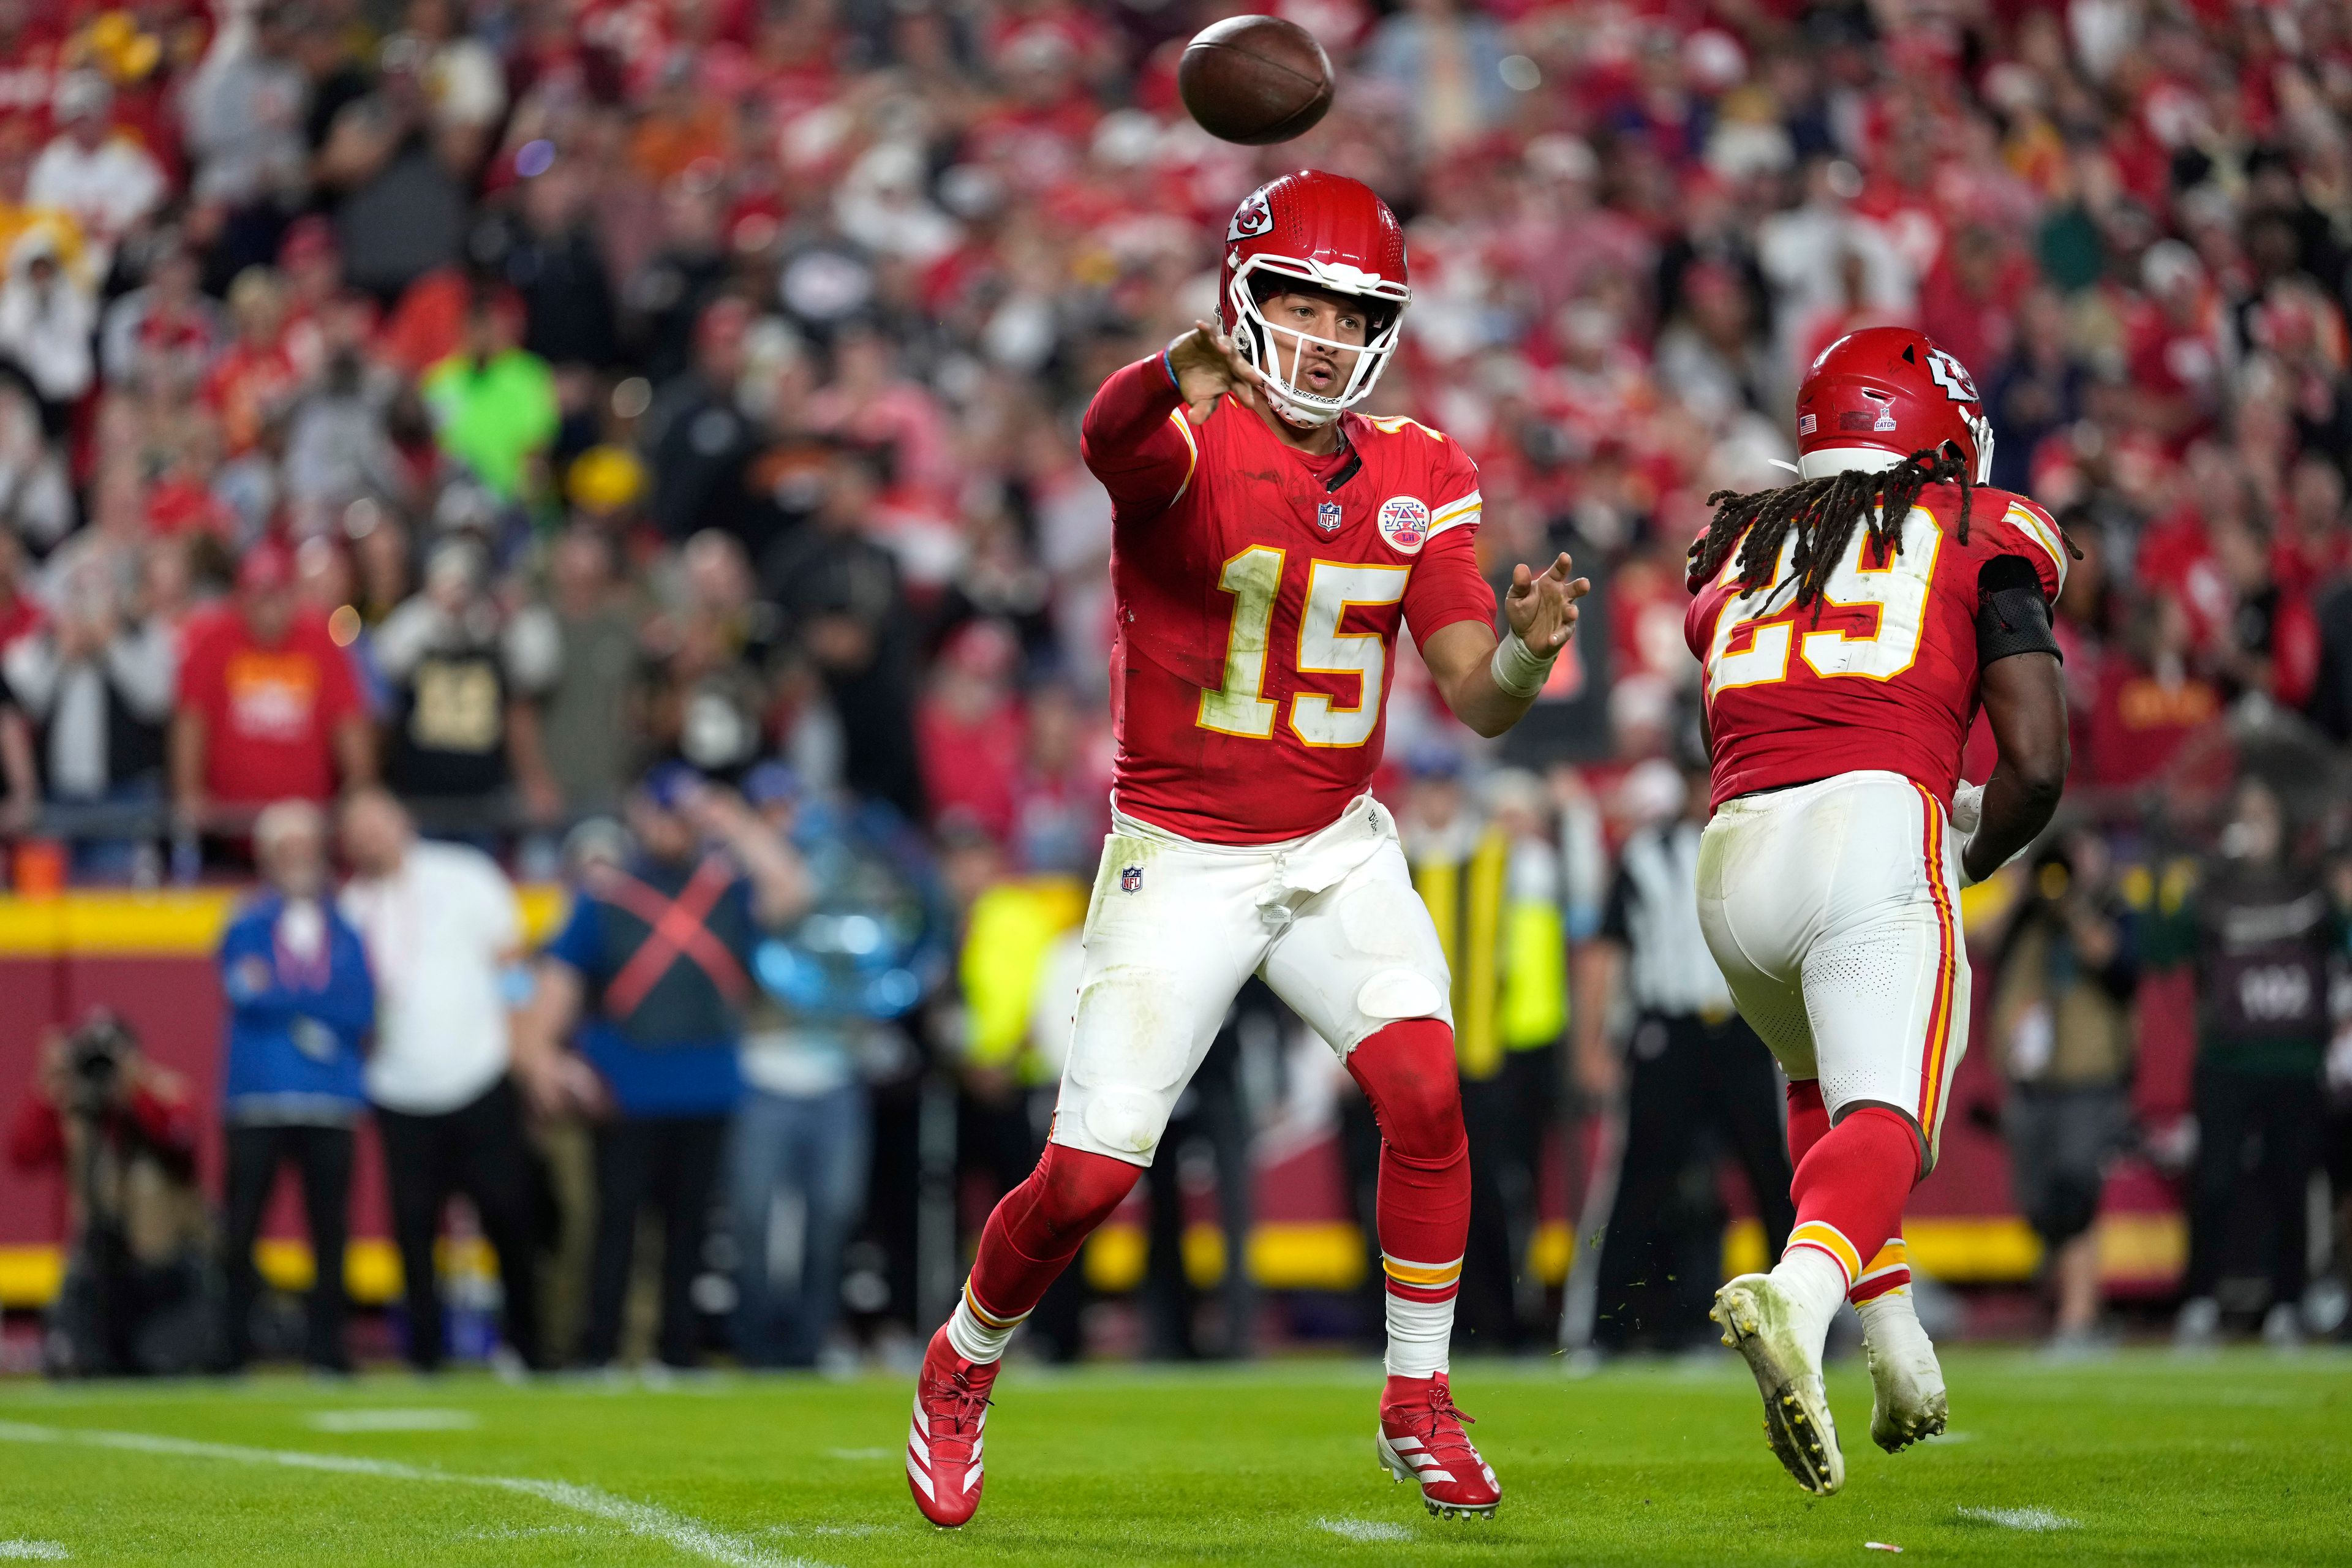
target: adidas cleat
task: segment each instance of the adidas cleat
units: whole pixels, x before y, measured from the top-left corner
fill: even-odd
[[[1448,1376],[1441,1373],[1426,1380],[1391,1378],[1382,1403],[1376,1437],[1376,1456],[1397,1482],[1416,1481],[1427,1511],[1435,1519],[1492,1518],[1499,1502],[1500,1489],[1495,1474],[1463,1431],[1464,1423],[1472,1421],[1452,1403]]]
[[[919,1375],[905,1461],[910,1494],[922,1514],[940,1529],[955,1529],[968,1521],[979,1506],[983,1487],[982,1439],[990,1391],[1000,1363],[973,1363],[955,1352],[943,1327],[934,1335]]]
[[[1723,1329],[1723,1343],[1741,1352],[1757,1381],[1765,1406],[1765,1427],[1771,1448],[1798,1483],[1817,1495],[1832,1495],[1843,1486],[1844,1467],[1819,1367],[1802,1348],[1790,1326],[1791,1308],[1780,1288],[1768,1275],[1753,1274],[1737,1278],[1719,1289],[1708,1316]]]
[[[1867,1326],[1863,1344],[1874,1387],[1870,1431],[1874,1442],[1890,1454],[1946,1430],[1948,1415],[1947,1391],[1934,1347],[1915,1316],[1882,1315]]]

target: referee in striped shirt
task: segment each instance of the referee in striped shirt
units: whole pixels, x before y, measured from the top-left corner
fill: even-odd
[[[1706,1308],[1720,1277],[1722,1216],[1715,1172],[1725,1152],[1739,1163],[1765,1227],[1768,1257],[1777,1256],[1793,1222],[1780,1087],[1769,1049],[1738,1014],[1700,931],[1696,905],[1698,844],[1708,812],[1708,774],[1702,760],[1685,759],[1680,811],[1633,834],[1624,845],[1600,931],[1577,954],[1576,1072],[1580,1086],[1597,1105],[1624,1100],[1615,1177],[1591,1308],[1589,1342],[1601,1350],[1683,1350],[1710,1336]],[[1612,999],[1622,982],[1633,1022],[1620,1040],[1611,1037]]]

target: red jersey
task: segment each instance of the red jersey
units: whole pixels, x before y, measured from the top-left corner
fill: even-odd
[[[1685,641],[1702,662],[1713,750],[1712,801],[1864,770],[1899,773],[1948,802],[1979,702],[1979,574],[2000,556],[2021,556],[2032,566],[2046,598],[2054,601],[2063,584],[2067,558],[2062,534],[2047,512],[2023,497],[1987,487],[1974,488],[1967,543],[1958,539],[1958,488],[1943,484],[1923,489],[1890,560],[1859,525],[1816,610],[1793,608],[1793,537],[1785,544],[1773,584],[1743,595],[1738,589],[1737,556],[1694,598],[1685,622]]]
[[[206,728],[205,792],[218,802],[257,805],[289,796],[325,801],[336,787],[332,735],[337,724],[365,710],[348,654],[331,639],[322,616],[299,613],[282,643],[271,647],[257,642],[242,616],[232,607],[190,627],[180,673],[179,706],[201,713]]]
[[[1496,595],[1478,573],[1474,541],[1480,504],[1475,466],[1454,441],[1409,419],[1340,415],[1340,449],[1323,458],[1286,446],[1255,412],[1223,398],[1199,427],[1188,422],[1162,357],[1122,368],[1100,389],[1086,417],[1083,455],[1115,500],[1112,569],[1117,623],[1110,673],[1118,745],[1113,785],[1119,810],[1187,837],[1218,843],[1265,843],[1315,832],[1333,822],[1367,786],[1381,758],[1396,635],[1407,622],[1420,643],[1458,620],[1492,624]]]

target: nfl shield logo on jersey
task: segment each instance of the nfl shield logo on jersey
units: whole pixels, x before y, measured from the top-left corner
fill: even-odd
[[[1318,504],[1316,521],[1318,530],[1328,535],[1334,533],[1340,528],[1342,520],[1342,507],[1338,501],[1324,501]]]
[[[1120,875],[1120,883],[1123,891],[1130,894],[1139,891],[1142,884],[1143,873],[1140,867],[1131,865],[1124,868]]]
[[[1377,515],[1377,524],[1381,534],[1393,548],[1407,553],[1417,553],[1429,535],[1430,510],[1424,502],[1412,496],[1391,497],[1382,503]]]

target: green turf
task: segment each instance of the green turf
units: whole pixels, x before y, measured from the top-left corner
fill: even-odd
[[[1895,1542],[1915,1562],[2266,1563],[2352,1560],[2352,1356],[2316,1351],[2287,1359],[2248,1351],[2192,1362],[2146,1352],[2090,1364],[2052,1365],[2024,1352],[1963,1352],[1949,1357],[1954,1436],[1891,1458],[1867,1443],[1868,1386],[1852,1359],[1832,1373],[1850,1469],[1846,1492],[1824,1502],[1801,1495],[1765,1450],[1752,1384],[1728,1352],[1690,1365],[1629,1366],[1575,1380],[1549,1363],[1463,1365],[1456,1387],[1507,1491],[1496,1521],[1439,1523],[1374,1466],[1370,1435],[1374,1367],[1305,1361],[1200,1372],[1010,1370],[988,1430],[988,1498],[974,1525],[953,1536],[932,1531],[909,1506],[900,1462],[909,1391],[896,1379],[840,1383],[717,1375],[661,1389],[572,1381],[514,1389],[468,1376],[425,1382],[385,1374],[342,1385],[268,1376],[237,1385],[57,1387],[0,1384],[0,1560],[58,1545],[76,1563],[245,1564],[868,1563],[1876,1563],[1864,1542]],[[423,1412],[449,1430],[353,1430],[351,1413]],[[287,1462],[288,1454],[379,1461],[341,1473]],[[451,1484],[459,1478],[509,1478],[539,1486]]]

